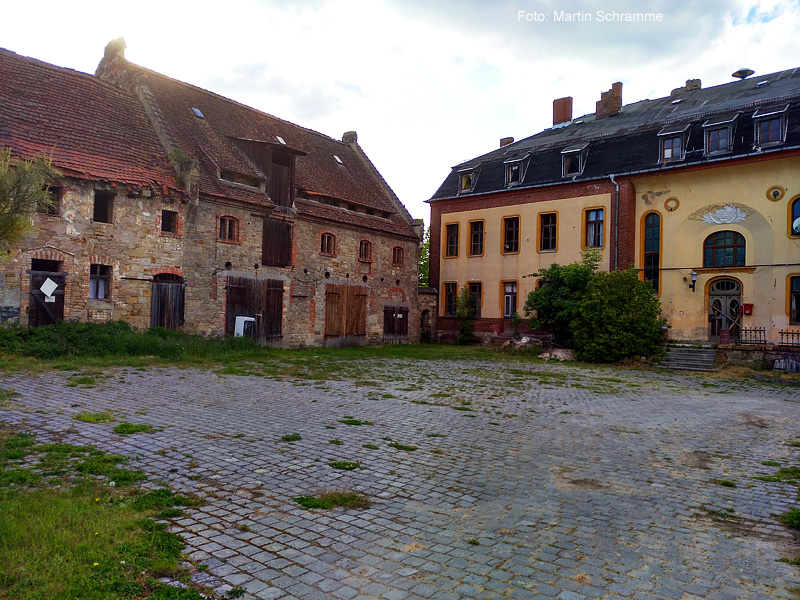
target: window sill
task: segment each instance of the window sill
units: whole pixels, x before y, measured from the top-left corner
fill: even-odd
[[[217,241],[220,243],[232,245],[241,245],[242,243],[241,241],[235,240],[231,240],[219,239],[218,237]]]

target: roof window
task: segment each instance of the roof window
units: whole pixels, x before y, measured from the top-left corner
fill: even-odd
[[[684,157],[690,124],[672,124],[664,127],[658,134],[660,142],[659,147],[660,152],[659,161],[663,163],[682,160]]]
[[[704,150],[706,155],[714,155],[726,153],[732,150],[735,123],[740,113],[717,116],[709,119],[703,124],[704,134]]]
[[[589,143],[571,145],[561,151],[562,159],[562,177],[576,177],[582,174],[584,170]]]
[[[755,129],[754,147],[758,149],[771,146],[782,144],[785,140],[787,128],[787,119],[786,115],[790,104],[785,105],[760,108],[753,114]]]
[[[286,143],[284,139],[280,136],[276,136],[278,135],[275,136],[279,143],[283,144],[281,145],[286,145]]]
[[[198,108],[194,107],[191,108],[191,109],[195,115],[196,116],[200,118],[204,118],[204,114]]]
[[[466,193],[474,190],[475,185],[477,178],[477,171],[474,169],[463,169],[458,172],[458,193]]]
[[[333,155],[334,158],[338,164],[343,165],[343,161],[337,155]]]

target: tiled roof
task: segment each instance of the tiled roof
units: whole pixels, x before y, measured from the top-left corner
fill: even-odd
[[[455,166],[431,200],[502,191],[507,189],[504,162],[520,158],[526,161],[524,180],[513,189],[595,179],[613,174],[643,172],[665,169],[717,160],[720,156],[707,156],[704,152],[703,123],[735,118],[735,141],[731,150],[724,158],[753,154],[754,125],[752,117],[758,108],[789,105],[787,136],[783,145],[768,151],[778,151],[782,148],[800,146],[800,68],[789,70],[702,89],[674,91],[670,96],[654,100],[645,100],[624,106],[618,114],[597,119],[594,114],[577,117],[570,122],[544,131]],[[667,163],[660,163],[658,132],[669,129],[683,129],[688,127],[686,154],[684,160]],[[586,145],[586,164],[582,174],[575,177],[562,177],[562,150]],[[472,192],[458,194],[458,170],[477,169],[477,179]]]
[[[408,236],[410,231],[407,224],[398,214],[393,214],[389,219],[385,219],[319,203],[309,200],[297,198],[295,204],[298,213],[324,219],[331,220],[357,227],[394,234]]]
[[[65,174],[90,180],[114,182],[138,187],[166,185],[173,189],[177,188],[174,172],[139,102],[132,96],[87,74],[55,66],[0,49],[0,147],[10,147],[14,156],[27,157],[40,153],[52,153],[54,165]]]
[[[125,73],[125,77],[147,85],[176,145],[189,157],[201,162],[200,193],[263,204],[267,200],[265,195],[219,181],[217,170],[228,170],[263,180],[257,168],[232,140],[254,140],[283,146],[278,137],[285,142],[285,148],[296,151],[296,190],[349,202],[394,215],[398,214],[387,192],[355,150],[348,144],[275,117],[195,86],[175,80],[133,64],[119,56],[105,59],[97,71],[101,77],[114,77],[113,73]],[[326,217],[352,223],[356,217],[346,211],[315,210],[318,214],[325,211]],[[413,230],[402,218],[393,228],[407,235],[414,235]],[[193,107],[202,112],[202,119],[193,112]],[[309,211],[307,203],[302,210],[298,207],[299,212]],[[371,224],[375,220],[365,217]]]

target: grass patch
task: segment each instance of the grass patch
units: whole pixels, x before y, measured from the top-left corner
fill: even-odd
[[[82,412],[74,416],[75,419],[83,422],[94,423],[106,423],[114,420],[114,415],[110,412]]]
[[[414,446],[406,445],[405,445],[395,442],[389,444],[390,447],[400,450],[405,451],[416,451],[418,448]]]
[[[301,440],[302,439],[301,435],[297,433],[292,433],[294,434],[288,434],[281,437],[281,441],[285,442],[289,442],[289,443]]]
[[[780,517],[781,522],[788,527],[793,528],[800,529],[800,509],[796,508],[790,508],[787,512],[783,513]]]
[[[770,460],[766,460],[761,462],[762,465],[766,466],[770,466],[779,467],[780,463],[776,461]]]
[[[378,446],[374,444],[366,443],[368,444],[363,444],[362,447],[366,449],[375,450],[379,449],[379,446]]]
[[[13,388],[4,388],[0,387],[0,406],[5,407],[3,406],[8,406],[8,400],[19,395]]]
[[[434,438],[446,437],[446,435],[442,434],[434,433],[430,433],[425,437]]]
[[[335,469],[344,470],[349,470],[362,469],[363,467],[358,462],[342,461],[332,461],[327,464]]]
[[[162,430],[147,424],[134,424],[126,422],[123,422],[114,427],[112,431],[119,435],[129,435],[139,433],[154,433]]]
[[[89,375],[74,375],[69,377],[67,385],[69,387],[95,387],[98,383],[97,379],[93,376]]]
[[[755,479],[770,482],[781,482],[796,483],[800,478],[800,467],[786,467],[784,468],[780,468],[775,474],[768,476],[755,476]]]
[[[292,500],[307,510],[314,509],[329,509],[337,507],[364,509],[370,508],[372,504],[369,498],[356,492],[344,490],[335,490],[320,494],[317,496],[304,496],[293,498]]]
[[[179,564],[183,543],[177,535],[168,532],[165,525],[151,519],[159,512],[198,504],[195,499],[174,495],[170,490],[155,490],[142,495],[122,487],[123,478],[118,478],[114,487],[98,477],[118,470],[132,474],[131,479],[142,479],[143,475],[119,468],[127,459],[90,447],[56,443],[36,445],[33,435],[0,430],[0,475],[22,472],[50,475],[46,485],[35,486],[42,478],[20,481],[13,487],[0,486],[0,597],[27,600],[54,598],[90,600],[132,600],[146,597],[157,600],[201,600],[196,589],[179,589],[161,584],[156,578],[166,576],[188,581],[188,576]],[[31,461],[32,468],[24,470],[13,462],[23,458]]]
[[[718,485],[725,487],[733,488],[737,486],[736,482],[732,480],[722,479],[716,479],[712,480],[712,482]]]
[[[374,425],[374,423],[369,421],[362,421],[358,419],[352,418],[346,418],[339,420],[340,423],[351,426]]]
[[[329,444],[336,445],[341,445],[344,443],[340,440],[336,439],[331,439],[333,440],[329,440]]]

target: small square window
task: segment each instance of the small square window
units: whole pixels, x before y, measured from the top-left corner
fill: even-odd
[[[714,153],[725,152],[729,150],[729,137],[730,131],[728,127],[713,129],[706,131],[706,149],[707,153]]]
[[[573,175],[579,175],[581,172],[581,159],[580,154],[569,154],[562,157],[563,162],[562,167],[564,176]]]
[[[113,223],[113,214],[114,194],[110,193],[95,191],[94,197],[93,218],[93,222],[109,223]]]
[[[90,264],[90,277],[89,298],[92,299],[106,300],[110,299],[111,266],[95,264]]]
[[[47,196],[47,204],[38,207],[37,211],[42,214],[51,215],[60,215],[60,204],[63,188],[56,186],[46,186]]]
[[[177,211],[163,210],[162,211],[161,231],[165,233],[169,233],[173,234],[177,233],[178,215]]]

